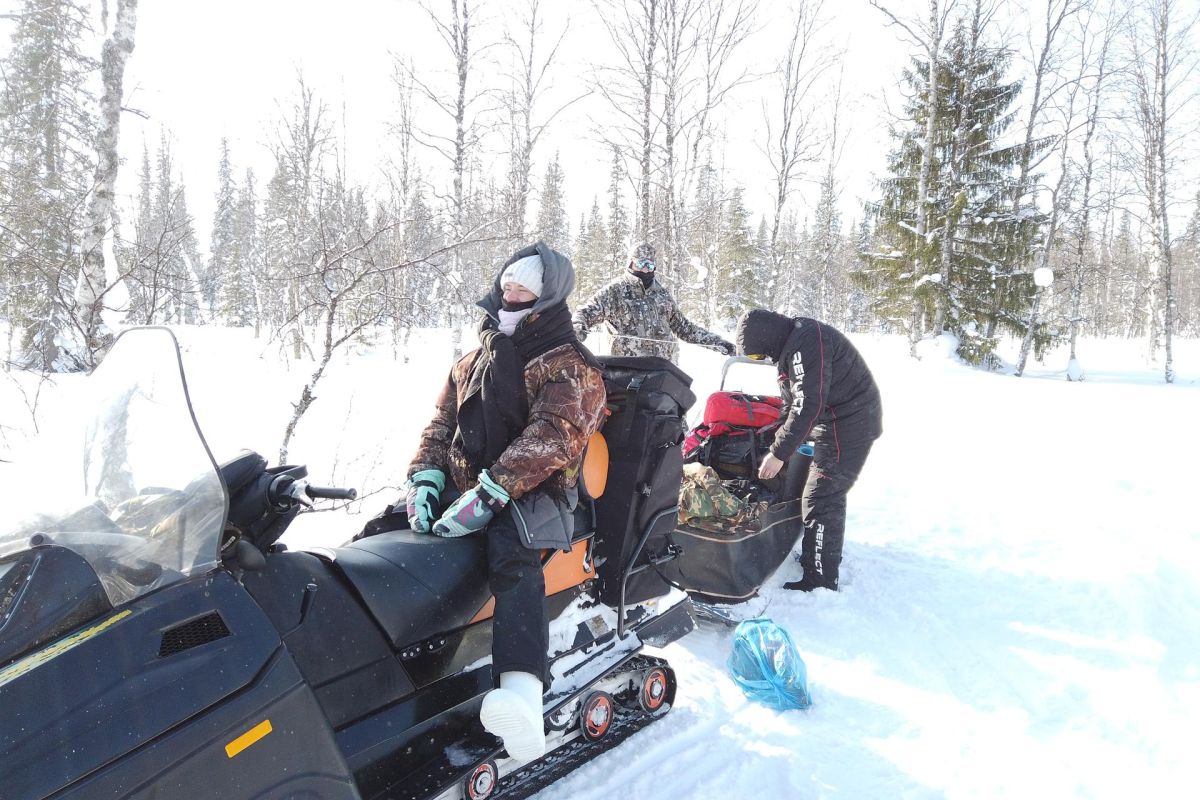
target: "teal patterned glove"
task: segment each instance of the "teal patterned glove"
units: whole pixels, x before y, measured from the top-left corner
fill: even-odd
[[[482,530],[505,505],[509,502],[510,498],[506,490],[493,480],[485,469],[480,473],[478,486],[465,493],[447,509],[433,526],[433,532],[437,535],[445,537],[458,537]]]
[[[414,532],[429,533],[433,522],[438,512],[438,499],[445,486],[445,475],[441,470],[429,469],[415,472],[410,479],[406,500],[406,509],[410,527]]]

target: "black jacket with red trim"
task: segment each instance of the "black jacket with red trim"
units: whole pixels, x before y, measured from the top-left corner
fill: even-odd
[[[866,444],[882,434],[882,409],[880,393],[872,375],[861,355],[844,334],[832,327],[815,319],[801,317],[794,319],[794,324],[781,349],[778,360],[784,421],[771,448],[771,453],[785,462],[802,443],[814,438],[831,437],[840,445]]]

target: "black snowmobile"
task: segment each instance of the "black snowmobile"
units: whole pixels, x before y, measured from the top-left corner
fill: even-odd
[[[589,448],[573,550],[544,554],[551,627],[552,686],[543,699],[548,755],[526,766],[515,763],[477,720],[482,697],[492,686],[490,660],[491,614],[483,536],[443,539],[373,522],[372,534],[328,550],[290,551],[278,541],[290,522],[315,499],[352,499],[355,491],[311,486],[302,466],[271,467],[251,452],[218,468],[194,420],[175,337],[161,328],[125,333],[92,377],[91,419],[51,451],[54,467],[17,498],[41,510],[0,535],[0,796],[7,800],[42,798],[472,798],[528,796],[672,708],[676,683],[671,666],[642,648],[671,642],[693,629],[688,597],[659,577],[659,567],[678,553],[665,543],[677,510],[683,413],[692,402],[685,375],[657,359],[614,359],[606,370],[612,417]]]

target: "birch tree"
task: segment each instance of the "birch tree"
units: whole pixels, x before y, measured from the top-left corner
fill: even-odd
[[[545,23],[540,0],[527,0],[515,32],[506,33],[505,40],[511,54],[513,69],[508,76],[511,88],[508,97],[508,109],[510,120],[510,158],[506,193],[508,204],[506,223],[507,245],[513,248],[524,243],[534,150],[538,141],[556,117],[582,97],[577,96],[559,104],[543,117],[539,115],[538,105],[544,94],[552,88],[551,71],[567,33],[567,26],[552,40],[543,58],[539,45],[543,40]]]
[[[1044,297],[1050,290],[1050,284],[1044,281],[1050,276],[1051,257],[1057,245],[1060,218],[1065,214],[1066,191],[1070,172],[1070,155],[1077,127],[1076,113],[1077,103],[1084,94],[1084,73],[1090,67],[1081,56],[1078,72],[1073,80],[1065,84],[1065,105],[1062,111],[1063,130],[1057,135],[1058,177],[1050,191],[1048,215],[1037,268],[1034,273],[1036,286],[1026,332],[1022,340],[1014,372],[1017,377],[1022,376],[1034,343],[1035,333],[1038,329]],[[1020,167],[1017,191],[1021,191],[1021,184],[1028,176],[1029,151],[1032,143],[1031,128],[1027,127]],[[1019,213],[1020,206],[1016,206],[1013,213]],[[1085,186],[1084,195],[1089,192]]]
[[[1079,167],[1081,186],[1079,198],[1079,214],[1075,236],[1075,247],[1070,260],[1068,333],[1069,345],[1067,380],[1082,380],[1084,375],[1077,358],[1077,344],[1082,321],[1083,304],[1088,277],[1094,270],[1089,268],[1093,235],[1091,217],[1094,202],[1096,162],[1097,132],[1100,122],[1102,103],[1109,73],[1109,53],[1115,31],[1110,14],[1102,18],[1099,34],[1092,34],[1090,19],[1081,26],[1081,68],[1094,73],[1084,86],[1088,108],[1082,128],[1079,146],[1081,162]],[[1092,56],[1093,47],[1098,48]]]
[[[667,269],[663,271],[674,276],[680,270],[679,235],[679,222],[681,214],[676,201],[677,138],[680,134],[679,105],[690,66],[697,53],[697,21],[700,10],[700,0],[662,0],[661,18],[662,62],[662,95],[663,107],[661,118],[664,136],[662,188],[663,192],[663,237],[665,241],[659,259]]]
[[[111,337],[101,317],[108,288],[104,251],[104,243],[109,233],[115,210],[114,196],[120,161],[118,154],[125,65],[134,48],[135,39],[137,0],[118,0],[113,30],[103,45],[101,63],[103,90],[100,101],[100,125],[97,137],[97,157],[92,189],[85,215],[82,243],[82,267],[75,298],[75,315],[80,321],[83,343],[79,357],[87,366],[94,366],[101,350],[110,343]]]
[[[602,137],[605,142],[618,148],[627,162],[636,164],[636,170],[626,170],[633,180],[636,203],[633,230],[639,240],[652,240],[657,232],[652,226],[653,151],[656,131],[654,112],[654,101],[658,84],[657,77],[661,0],[594,0],[597,12],[616,50],[616,64],[599,66],[594,87],[609,103],[619,122],[615,125],[604,123]]]
[[[276,334],[289,340],[293,358],[300,359],[305,347],[306,297],[307,286],[302,276],[315,257],[313,214],[323,163],[329,153],[332,141],[326,106],[308,85],[303,75],[297,75],[297,90],[291,106],[279,119],[272,148],[276,170],[268,186],[266,222],[268,273],[277,297],[281,295],[279,307],[287,309]]]
[[[662,157],[662,225],[665,249],[660,255],[668,274],[675,274],[680,285],[690,284],[689,263],[683,251],[686,218],[685,205],[695,179],[702,144],[711,134],[710,114],[723,103],[730,92],[746,80],[746,70],[733,71],[730,64],[733,54],[750,33],[756,3],[740,0],[663,0],[661,13],[662,25],[662,113],[660,119],[663,132]]]
[[[310,270],[295,277],[313,288],[301,313],[315,320],[320,334],[314,369],[293,406],[293,412],[284,430],[277,463],[287,463],[289,448],[300,421],[317,398],[317,387],[326,374],[335,353],[365,330],[380,323],[392,304],[386,296],[386,266],[374,258],[373,246],[377,239],[394,229],[397,223],[389,221],[380,227],[371,228],[361,191],[347,187],[339,180],[335,180],[318,205],[312,223],[315,228],[315,250]]]
[[[479,143],[483,127],[476,110],[485,96],[485,91],[473,87],[477,74],[481,49],[475,46],[473,21],[479,5],[471,0],[448,0],[445,13],[439,13],[429,6],[424,7],[451,61],[454,78],[450,92],[439,89],[430,80],[411,69],[409,75],[418,92],[453,128],[449,134],[421,126],[413,130],[416,141],[440,156],[449,164],[451,175],[451,240],[461,242],[468,237],[468,196],[466,183],[471,159]],[[470,276],[478,280],[468,280],[468,266],[463,248],[455,247],[452,252],[452,271],[447,282],[452,284],[451,319],[453,348],[456,356],[462,352],[462,327],[473,299],[467,295],[481,278],[478,274]]]
[[[1149,321],[1150,354],[1153,358],[1161,347],[1164,353],[1164,381],[1174,382],[1173,342],[1176,308],[1169,219],[1171,191],[1169,185],[1170,168],[1175,164],[1185,112],[1190,112],[1197,94],[1193,79],[1196,73],[1196,50],[1191,38],[1197,16],[1186,17],[1178,0],[1150,0],[1130,19],[1128,38],[1132,56],[1130,86],[1135,136],[1134,145],[1139,161],[1138,184],[1147,207],[1152,249],[1145,295],[1146,315]]]
[[[766,282],[766,304],[775,309],[790,298],[780,298],[780,285],[790,282],[783,256],[780,238],[785,208],[805,168],[818,160],[823,146],[817,124],[816,94],[818,81],[833,62],[818,37],[825,22],[822,17],[823,0],[798,0],[790,19],[791,32],[786,51],[777,71],[779,96],[778,106],[773,111],[763,108],[766,140],[764,148],[771,170],[774,192],[769,244],[770,273]]]
[[[1063,29],[1085,6],[1087,0],[1046,0],[1040,25],[1041,39],[1030,41],[1031,89],[1024,136],[1017,165],[1017,175],[1012,196],[1012,213],[1014,218],[1023,219],[1022,210],[1035,172],[1052,151],[1038,134],[1049,105],[1062,90],[1070,94],[1070,107],[1073,113],[1080,75],[1072,80],[1065,74],[1063,52]],[[1057,229],[1060,196],[1065,179],[1067,145],[1074,119],[1069,119],[1059,141],[1062,170],[1050,202],[1050,217],[1042,248],[1041,268],[1047,268],[1050,248]],[[1018,358],[1016,373],[1019,377],[1025,368],[1046,287],[1039,286],[1035,291],[1031,316]],[[1004,261],[1011,264],[1015,258],[1021,258],[1022,242],[1014,242],[1016,253]],[[1028,235],[1019,229],[1017,234],[1023,238]],[[1007,286],[998,286],[999,295]],[[1012,264],[1018,268],[1024,265]]]

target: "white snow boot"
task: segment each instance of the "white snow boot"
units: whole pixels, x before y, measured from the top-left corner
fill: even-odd
[[[510,756],[521,762],[532,761],[544,755],[546,743],[542,713],[543,703],[543,687],[541,679],[529,673],[519,672],[505,672],[500,675],[500,688],[491,690],[484,698],[480,713],[480,719],[486,730],[502,739]]]

